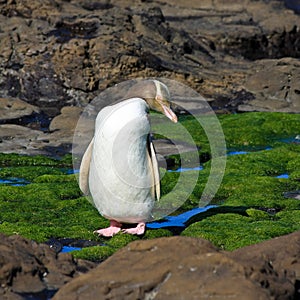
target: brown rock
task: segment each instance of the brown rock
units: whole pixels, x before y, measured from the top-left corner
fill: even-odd
[[[260,284],[262,288],[268,289],[275,299],[297,299],[300,294],[299,286],[300,272],[300,231],[288,235],[279,237],[257,244],[238,249],[228,254],[228,256],[235,260],[235,261],[244,265],[246,272],[250,278]]]
[[[0,152],[5,153],[17,152],[25,154],[28,151],[33,150],[36,148],[31,144],[44,134],[42,132],[28,128],[24,126],[15,125],[11,124],[4,124],[0,126]]]
[[[16,98],[0,98],[0,121],[6,121],[11,119],[15,119],[30,115],[34,112],[38,113],[41,110],[37,107],[29,104],[24,101],[21,100]]]
[[[50,131],[54,131],[56,130],[63,131],[67,134],[72,136],[74,132],[74,130],[76,126],[81,113],[83,109],[78,107],[73,106],[69,106],[67,107],[63,107],[61,110],[61,114],[55,117],[51,122],[49,128]]]
[[[73,280],[60,289],[54,297],[54,300],[65,299],[181,299],[226,299],[230,298],[237,299],[291,299],[300,292],[295,291],[300,274],[300,254],[299,250],[300,242],[300,231],[295,233],[231,252],[221,252],[207,241],[200,239],[181,237],[174,237],[132,242],[105,261],[93,270]]]
[[[0,299],[24,299],[40,292],[51,291],[55,291],[73,278],[80,274],[79,268],[88,270],[94,267],[94,263],[88,262],[81,260],[75,262],[70,254],[61,254],[57,255],[48,245],[40,244],[26,239],[20,236],[12,236],[8,237],[0,233]]]
[[[43,0],[29,1],[14,0],[16,1],[0,1],[0,98],[19,98],[41,109],[46,119],[56,117],[63,107],[70,106],[84,107],[99,95],[100,91],[128,79],[144,77],[161,77],[174,79],[191,87],[204,97],[216,111],[265,111],[300,112],[298,83],[299,79],[299,32],[300,16],[284,6],[284,0],[257,1],[253,0],[241,1],[208,0],[200,1],[167,0],[162,2],[157,0],[132,3],[128,0],[118,1],[114,0],[97,2],[84,1]],[[47,138],[43,135],[28,148],[17,141],[15,149],[8,149],[9,143],[5,142],[5,150],[11,152],[32,153],[32,149],[38,149],[38,153],[53,153],[56,146],[61,154],[71,151],[71,139],[62,131],[68,124],[58,125],[63,120],[61,116],[53,120],[51,130],[55,130]],[[206,108],[202,97],[195,98],[179,95],[177,104],[191,112],[201,112]],[[111,104],[112,98],[104,98],[102,102],[103,106]],[[16,112],[11,112],[12,116],[24,113],[20,107]],[[70,122],[68,132],[73,132],[75,122]]]
[[[289,57],[299,58],[299,17],[290,10],[285,8],[283,1],[203,1],[199,2],[166,0],[163,5],[160,1],[144,1],[140,3],[133,3],[127,0],[119,1],[112,0],[99,3],[86,1],[26,1],[1,2],[0,7],[1,28],[0,39],[1,59],[0,94],[21,98],[42,108],[53,116],[65,105],[85,105],[97,95],[98,91],[128,78],[157,76],[177,79],[193,87],[207,98],[217,100],[221,97],[227,104],[241,89],[241,83],[247,76],[252,67],[249,60]]]
[[[256,68],[254,68],[255,72],[254,74],[248,77],[244,84],[246,89],[255,95],[255,99],[251,101],[247,104],[239,105],[238,109],[241,111],[272,111],[296,113],[300,111],[300,90],[299,86],[300,78],[300,64],[299,60],[291,58],[286,58],[278,60],[263,60],[255,63]]]

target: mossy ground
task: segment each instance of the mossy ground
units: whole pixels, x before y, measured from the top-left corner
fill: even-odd
[[[229,149],[253,151],[248,154],[228,156],[226,169],[223,181],[213,201],[220,206],[193,217],[188,223],[182,235],[207,238],[223,249],[231,250],[300,229],[300,200],[284,197],[282,193],[300,189],[299,175],[300,163],[300,145],[295,143],[287,143],[282,140],[294,137],[300,133],[300,115],[277,113],[248,113],[233,115],[223,115],[219,117]],[[22,186],[0,185],[0,232],[8,234],[18,234],[43,243],[51,238],[68,238],[100,240],[104,245],[73,252],[74,256],[95,260],[102,260],[131,241],[138,239],[146,239],[171,235],[170,231],[164,229],[149,230],[141,237],[119,234],[110,239],[99,238],[93,234],[94,230],[108,225],[108,221],[101,217],[93,206],[82,196],[74,175],[67,175],[66,169],[72,168],[71,157],[66,156],[60,160],[39,156],[31,157],[12,154],[0,154],[0,179],[17,177],[29,180],[30,184]],[[209,144],[204,132],[192,116],[183,116],[179,120],[189,131],[200,149],[200,155],[209,154]],[[208,177],[210,168],[210,161],[206,161],[193,192],[178,211],[185,211],[197,206]],[[162,182],[162,194],[166,195],[172,189],[178,178],[178,173],[165,173]],[[284,173],[289,173],[289,179],[280,179],[275,177]],[[174,203],[182,201],[180,190],[174,199]],[[187,178],[196,171],[185,172]],[[264,149],[271,146],[270,150]]]
[[[292,138],[298,135],[300,131],[300,115],[295,115],[276,113],[249,113],[240,115],[220,116],[228,148],[249,151],[251,153],[231,156],[227,157],[226,169],[222,183],[214,199],[220,206],[190,219],[187,227],[181,234],[185,236],[202,237],[211,241],[216,245],[227,250],[231,250],[295,231],[300,229],[300,201],[292,198],[284,198],[284,192],[300,190],[299,174],[300,158],[300,144],[295,143]],[[204,170],[201,174],[198,184],[194,192],[194,199],[190,199],[184,204],[188,207],[195,204],[207,179],[210,162],[206,162],[204,166]],[[282,174],[288,174],[290,178],[276,178]]]

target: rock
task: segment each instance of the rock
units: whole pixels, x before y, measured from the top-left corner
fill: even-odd
[[[272,239],[259,244],[257,244],[238,249],[228,253],[228,256],[244,266],[246,274],[253,280],[260,284],[261,288],[266,289],[273,295],[276,295],[274,299],[297,299],[300,295],[299,285],[300,269],[300,255],[299,251],[300,243],[300,232],[298,231],[291,234]]]
[[[153,140],[153,143],[156,151],[159,155],[163,156],[167,156],[175,154],[183,153],[188,152],[193,152],[198,150],[196,146],[194,145],[190,145],[181,141],[170,140],[166,139],[156,139],[158,140]]]
[[[296,191],[286,192],[283,193],[284,197],[289,198],[293,198],[297,200],[300,200],[300,190]]]
[[[0,126],[0,152],[5,153],[17,152],[22,154],[30,152],[35,153],[36,147],[34,147],[34,142],[44,134],[40,131],[31,129],[23,126],[10,124],[4,124]]]
[[[271,111],[296,113],[300,111],[300,90],[299,86],[300,76],[300,61],[292,58],[283,58],[285,59],[273,60],[262,60],[255,63],[256,69],[254,74],[248,77],[244,84],[246,89],[252,93],[256,98],[247,104],[242,104],[238,106],[238,111]]]
[[[81,108],[72,106],[68,106],[70,107],[63,107],[61,110],[61,114],[55,117],[51,122],[49,128],[50,131],[56,131],[54,130],[64,131],[68,134],[72,136],[73,134],[82,110]]]
[[[62,155],[71,151],[74,131],[82,109],[78,107],[65,107],[61,109],[61,114],[55,117],[51,122],[49,128],[51,131],[50,133],[44,132],[40,130],[36,130],[23,126],[12,124],[4,124],[0,125],[0,152],[5,153],[10,153],[17,152],[21,154],[43,154],[53,156]],[[80,132],[84,132],[84,127]],[[22,107],[22,102],[21,100],[20,107]],[[16,114],[17,110],[13,113]]]
[[[12,119],[23,118],[21,117],[32,115],[34,112],[39,113],[40,111],[41,110],[37,107],[29,104],[24,101],[21,100],[16,98],[0,98],[0,122]]]
[[[300,295],[297,289],[300,273],[300,256],[299,252],[300,240],[300,231],[292,234],[251,246],[245,247],[232,252],[226,252],[218,250],[207,241],[202,239],[179,237],[161,238],[152,240],[132,242],[109,258],[90,272],[74,279],[59,290],[53,299],[58,300],[97,298],[110,299],[210,299],[226,299],[230,298],[243,299],[291,299]]]
[[[284,0],[285,5],[286,7],[291,9],[295,11],[296,13],[300,13],[300,5],[299,0]]]
[[[78,105],[85,105],[96,96],[98,92],[123,80],[130,78],[155,76],[176,79],[189,85],[209,99],[218,100],[222,97],[225,106],[241,89],[241,79],[246,79],[253,66],[249,60],[289,57],[299,58],[299,17],[278,1],[250,1],[238,3],[231,1],[204,1],[197,3],[168,0],[163,5],[158,1],[145,2],[133,4],[126,0],[105,2],[98,4],[81,1],[38,1],[33,4],[28,1],[1,2],[0,6],[2,27],[0,45],[2,60],[0,66],[1,70],[0,83],[2,96],[19,97],[42,108],[51,116],[57,115],[63,106]]]
[[[30,128],[23,126],[11,124],[4,124],[0,126],[0,153],[15,153],[31,155],[36,155],[40,154],[54,157],[61,156],[71,151],[72,147],[72,135],[70,135],[69,131],[61,132],[58,131],[51,134],[47,134],[39,130],[30,129]]]
[[[150,77],[162,77],[176,80],[189,86],[202,95],[192,99],[186,95],[179,95],[177,99],[178,111],[183,107],[191,113],[201,113],[207,110],[202,99],[206,99],[213,108],[219,112],[254,111],[278,111],[300,113],[298,84],[299,76],[299,32],[300,16],[294,13],[289,7],[295,8],[293,1],[218,1],[207,0],[200,3],[169,0],[162,2],[156,0],[133,3],[127,0],[94,2],[84,1],[46,1],[38,0],[34,2],[17,0],[0,2],[0,21],[2,25],[0,35],[0,97],[5,99],[17,98],[39,109],[40,113],[35,124],[23,122],[17,124],[46,132],[49,128],[49,120],[59,115],[64,107],[84,107],[106,89],[128,79]],[[43,138],[34,144],[43,153],[65,153],[71,151],[70,140],[62,130],[51,133],[47,144]],[[111,105],[111,98],[103,98],[102,105]],[[62,116],[52,122],[51,132],[57,125]],[[5,124],[12,123],[5,119]],[[53,149],[59,147],[58,152]]]
[[[46,245],[30,241],[20,236],[6,236],[0,233],[0,247],[1,251],[0,258],[0,295],[1,299],[26,299],[34,297],[40,293],[52,292],[52,294],[58,289],[73,278],[95,267],[94,263],[82,260],[75,261],[70,254],[57,254]]]

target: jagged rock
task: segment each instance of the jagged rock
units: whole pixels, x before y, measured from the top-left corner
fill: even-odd
[[[295,299],[299,294],[298,286],[300,273],[300,231],[291,234],[231,252],[220,251],[207,241],[202,239],[179,237],[161,238],[153,240],[132,242],[109,258],[93,270],[73,280],[60,289],[52,300],[85,299],[186,299],[226,299],[230,298],[255,300],[260,299]]]
[[[234,1],[208,0],[199,2],[167,0],[162,2],[157,0],[132,3],[128,0],[118,1],[114,0],[98,2],[82,1],[41,1],[0,1],[0,98],[18,98],[40,110],[36,123],[13,123],[36,129],[41,129],[46,133],[51,119],[59,115],[63,107],[70,106],[84,107],[99,95],[105,89],[125,80],[143,77],[163,77],[176,80],[189,86],[202,95],[192,101],[184,95],[178,98],[178,105],[193,113],[203,112],[203,96],[214,109],[222,112],[259,110],[268,111],[300,112],[298,83],[299,79],[299,33],[300,16],[284,6],[284,1]],[[51,133],[46,143],[44,138],[36,140],[35,147],[47,153],[53,153],[55,147],[60,147],[59,153],[70,152],[70,139],[61,129]],[[103,106],[110,104],[112,99],[103,98],[102,102]],[[50,132],[61,117],[53,120]],[[285,1],[287,7],[296,6],[290,1]]]
[[[49,246],[44,244],[40,244],[26,239],[20,236],[7,236],[0,234],[0,298],[3,299],[27,299],[35,296],[42,292],[46,295],[46,291],[53,294],[55,291],[73,278],[95,267],[94,263],[82,260],[75,261],[70,254],[63,253],[57,255],[55,251],[51,250]]]
[[[215,107],[221,104],[223,107],[231,101],[231,109],[235,109],[232,99],[239,98],[243,83],[251,76],[256,66],[248,61],[259,59],[281,58],[286,56],[299,58],[299,17],[292,10],[286,9],[283,2],[275,1],[202,1],[198,3],[192,2],[168,0],[163,3],[159,1],[145,1],[133,4],[129,1],[105,1],[97,4],[86,1],[20,1],[0,3],[1,32],[0,37],[1,61],[0,66],[1,74],[0,79],[1,97],[16,96],[42,108],[50,116],[56,116],[64,105],[85,105],[95,97],[99,91],[128,78],[157,76],[175,79],[187,84],[209,99]],[[249,91],[246,100],[251,100],[252,95]]]

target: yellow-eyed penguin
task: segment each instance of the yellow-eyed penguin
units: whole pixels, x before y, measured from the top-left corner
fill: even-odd
[[[94,136],[82,158],[79,175],[79,185],[84,194],[90,193],[94,204],[101,215],[110,220],[110,227],[94,231],[100,235],[109,237],[119,232],[123,223],[133,223],[138,225],[133,228],[122,229],[122,232],[141,235],[145,230],[145,222],[151,220],[151,213],[156,199],[159,200],[160,192],[159,172],[154,148],[150,138],[150,124],[148,116],[149,108],[162,113],[175,123],[177,122],[177,117],[170,107],[170,96],[167,86],[158,80],[142,80],[131,87],[126,95],[126,99],[114,105],[103,108],[99,113],[96,119]]]

